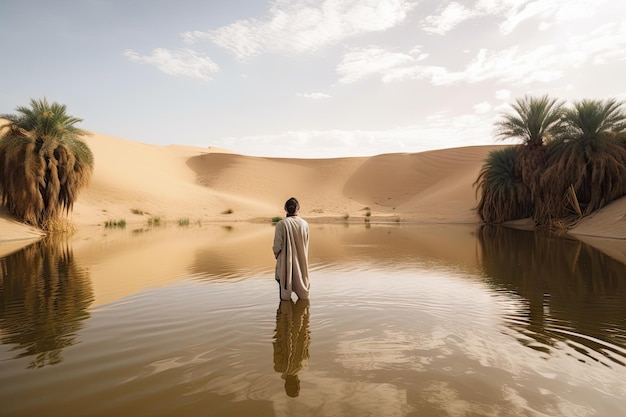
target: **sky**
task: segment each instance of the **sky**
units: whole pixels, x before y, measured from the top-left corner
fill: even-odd
[[[0,113],[15,113],[15,108],[41,98],[67,105],[68,114],[84,119],[79,128],[130,140],[159,145],[175,144],[225,148],[245,155],[302,158],[327,158],[408,152],[496,143],[493,125],[517,98],[545,95],[569,102],[584,99],[626,99],[626,0],[597,0],[201,0],[0,0],[0,39],[3,50],[0,67]]]

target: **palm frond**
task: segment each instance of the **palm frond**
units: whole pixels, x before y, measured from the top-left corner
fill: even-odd
[[[562,121],[563,109],[563,102],[550,98],[546,95],[538,98],[529,96],[516,100],[516,103],[512,105],[512,111],[508,113],[503,113],[501,120],[496,123],[496,137],[501,140],[508,139],[521,139],[526,146],[537,147],[542,145],[547,137],[560,134],[563,127]]]
[[[583,100],[575,102],[573,108],[566,110],[565,115],[566,128],[564,135],[564,140],[592,140],[603,134],[611,132],[618,133],[623,133],[626,129],[626,114],[622,108],[623,103],[613,99],[605,100]]]

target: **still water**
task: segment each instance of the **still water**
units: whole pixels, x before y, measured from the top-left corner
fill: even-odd
[[[552,416],[626,416],[626,265],[579,241],[516,230],[467,226],[311,225],[312,299],[308,302],[280,302],[273,277],[272,226],[237,224],[96,231],[67,240],[42,241],[0,259],[0,416]]]

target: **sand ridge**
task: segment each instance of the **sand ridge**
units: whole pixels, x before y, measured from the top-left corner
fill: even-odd
[[[273,217],[283,215],[282,204],[293,195],[301,201],[301,214],[311,221],[363,221],[368,212],[372,221],[390,221],[428,223],[480,223],[474,208],[477,202],[474,184],[487,154],[500,146],[475,146],[414,153],[396,153],[365,157],[318,159],[274,158],[247,156],[212,147],[205,148],[180,145],[161,146],[141,143],[100,134],[94,134],[85,138],[95,157],[95,168],[90,184],[79,195],[70,218],[78,228],[103,224],[108,220],[124,219],[128,223],[144,223],[151,217],[174,222],[180,219],[207,222],[268,221]],[[571,233],[599,238],[626,239],[626,198],[616,201],[581,222]],[[6,242],[39,238],[39,232],[18,222],[4,210],[0,210],[0,241],[6,249]]]

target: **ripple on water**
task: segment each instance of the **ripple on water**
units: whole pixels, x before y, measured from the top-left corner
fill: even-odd
[[[626,397],[624,326],[623,305],[626,301],[618,291],[613,295],[540,291],[495,280],[484,272],[431,261],[387,258],[375,264],[362,257],[352,261],[331,261],[311,267],[312,295],[309,309],[281,309],[272,270],[221,267],[211,273],[191,270],[168,285],[148,289],[88,311],[81,326],[63,334],[72,336],[72,344],[59,349],[63,361],[37,370],[25,370],[31,357],[14,359],[13,345],[3,344],[0,400],[16,398],[13,415],[78,415],[84,406],[101,415],[167,415],[197,405],[189,415],[201,415],[209,411],[250,415],[266,414],[287,415],[297,408],[301,415],[329,415],[331,409],[342,415],[362,415],[373,410],[383,415],[387,409],[400,416],[412,412],[436,415],[472,414],[485,415],[568,415],[614,415]],[[297,369],[299,398],[286,397],[288,370]],[[4,319],[24,309],[8,302]],[[302,360],[286,365],[280,361],[297,356]],[[295,349],[297,354],[285,355],[286,349]],[[355,249],[372,251],[372,245]]]

